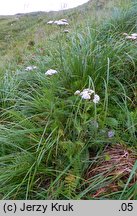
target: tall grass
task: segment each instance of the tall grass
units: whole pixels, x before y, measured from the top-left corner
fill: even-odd
[[[128,149],[133,148],[136,155],[136,131],[137,127],[136,92],[137,83],[136,76],[137,67],[136,56],[136,42],[126,41],[122,32],[130,33],[136,31],[136,20],[137,16],[136,5],[129,9],[118,9],[112,13],[110,19],[92,24],[87,22],[84,27],[65,35],[62,30],[55,30],[56,34],[51,36],[47,41],[35,46],[31,51],[24,47],[24,53],[21,64],[16,60],[17,56],[15,54],[15,61],[9,63],[9,68],[5,65],[1,73],[0,90],[0,101],[1,105],[0,114],[0,119],[1,123],[0,130],[0,195],[1,199],[95,199],[89,194],[95,194],[101,187],[105,187],[108,182],[114,184],[115,180],[114,176],[104,177],[103,171],[90,179],[86,179],[86,173],[88,168],[98,164],[98,160],[107,146],[114,145],[118,143],[126,145]],[[118,192],[109,191],[107,194],[103,194],[99,199],[104,199],[108,198],[112,199],[137,198],[136,192],[136,184],[129,185],[130,181],[135,176],[136,162],[128,180],[121,188]],[[85,88],[91,88],[102,98],[98,104],[84,100],[73,94],[77,90],[82,90]],[[59,73],[54,76],[48,77],[43,73],[50,68],[56,69]],[[29,64],[36,64],[38,69],[31,72],[25,71],[25,67]],[[107,137],[110,130],[116,131],[114,137]],[[119,182],[122,180],[119,175]],[[53,27],[48,25],[48,29]],[[118,16],[115,15],[117,10]]]

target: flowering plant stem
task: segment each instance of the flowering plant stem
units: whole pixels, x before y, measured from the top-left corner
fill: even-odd
[[[61,67],[62,71],[64,71],[63,56],[63,49],[62,42],[63,36],[62,31],[61,27],[62,28],[60,25],[60,34],[58,36],[59,50],[60,55],[60,59]]]

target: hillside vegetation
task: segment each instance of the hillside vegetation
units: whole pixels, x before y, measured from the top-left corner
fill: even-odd
[[[7,199],[122,199],[137,199],[137,78],[137,36],[129,37],[137,32],[137,2],[132,0],[117,1],[99,0],[89,2],[76,8],[65,11],[44,13],[46,12],[39,12],[0,17],[0,186],[0,199]],[[54,20],[66,19],[70,25],[58,26],[54,24],[47,24],[49,20]]]

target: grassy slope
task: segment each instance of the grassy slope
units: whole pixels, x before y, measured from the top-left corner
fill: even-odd
[[[1,17],[0,22],[0,51],[0,73],[1,77],[0,86],[0,101],[1,105],[0,116],[1,123],[0,128],[0,185],[1,183],[0,194],[1,199],[92,199],[96,197],[101,199],[121,199],[137,198],[136,185],[133,180],[136,167],[136,145],[137,111],[136,107],[137,99],[137,83],[136,76],[137,72],[136,47],[136,42],[126,41],[123,36],[123,32],[136,32],[137,7],[129,1],[114,1],[104,1],[104,8],[99,8],[96,3],[90,2],[73,10],[47,13],[34,13],[18,17]],[[111,145],[116,149],[117,142],[126,152],[132,152],[133,156],[130,161],[122,161],[122,173],[109,174],[111,169],[115,169],[110,153],[104,150]],[[96,105],[89,101],[80,100],[74,93],[77,89],[81,90],[88,87],[94,89],[101,99],[100,103]],[[64,34],[61,28],[46,25],[47,20],[65,18],[69,21],[69,34]],[[103,169],[90,176],[95,167],[99,170],[101,159],[104,163],[108,161],[109,166],[106,174]],[[46,77],[44,73],[50,68],[56,69],[60,73],[52,77]],[[25,66],[36,65],[38,69],[31,72],[25,72]],[[128,174],[123,171],[123,166],[129,169],[128,164],[135,164]],[[104,190],[108,184],[115,186],[116,190]],[[111,138],[107,137],[110,130],[115,131],[115,136]],[[103,188],[105,193],[98,192]],[[101,194],[98,197],[94,194]],[[97,129],[96,122],[99,125]]]

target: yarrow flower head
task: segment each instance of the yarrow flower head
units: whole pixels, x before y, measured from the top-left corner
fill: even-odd
[[[46,23],[50,25],[55,24],[59,26],[65,26],[69,25],[68,21],[65,19],[59,19],[61,20],[57,20],[53,21],[51,20]]]
[[[65,19],[62,19],[54,21],[54,24],[57,24],[59,26],[64,26],[69,25],[68,21]]]
[[[58,22],[58,20],[56,20],[55,19],[54,24],[57,24]]]
[[[46,23],[50,25],[54,23],[55,22],[51,20]]]
[[[80,93],[81,98],[86,100],[90,100],[91,98],[90,94],[87,94],[89,93],[85,91],[85,92]]]
[[[131,36],[136,37],[137,37],[137,33],[132,33]]]
[[[123,33],[123,36],[128,36],[128,34],[127,33]]]
[[[88,88],[86,89],[84,89],[81,93],[81,94],[84,93],[88,93],[90,95],[94,93],[94,91],[92,89]]]
[[[82,99],[86,100],[90,100],[92,98],[92,94],[94,94],[94,98],[93,101],[94,103],[98,103],[100,100],[100,99],[99,95],[95,94],[95,93],[92,89],[88,88],[86,89],[84,89],[81,93],[78,89],[74,94],[74,95],[78,95],[81,96]]]
[[[68,22],[65,22],[61,20],[59,20],[59,22],[58,20],[56,24],[59,26],[64,26],[69,25]]]
[[[76,95],[80,95],[80,91],[78,90],[73,94]]]
[[[132,40],[136,40],[137,38],[137,37],[133,36],[126,36],[126,39]]]
[[[37,67],[35,66],[29,66],[25,68],[25,71],[31,71],[35,69],[37,69]]]
[[[56,70],[50,69],[46,71],[45,74],[45,75],[50,76],[58,73]]]
[[[64,32],[65,33],[69,33],[69,30],[65,29]]]
[[[61,21],[65,22],[69,22],[65,19],[61,19]]]
[[[100,99],[99,95],[95,94],[94,97],[93,101],[95,104],[99,102],[100,100]]]
[[[133,33],[130,35],[126,34],[128,33],[123,33],[123,35],[127,37],[124,37],[129,40],[137,40],[137,33]]]

